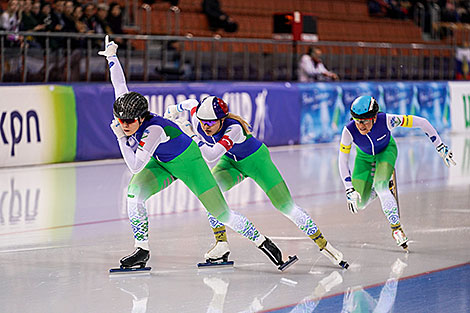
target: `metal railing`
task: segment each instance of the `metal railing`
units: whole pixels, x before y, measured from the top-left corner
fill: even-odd
[[[311,43],[257,39],[191,37],[177,36],[128,35],[113,35],[111,39],[121,42],[118,54],[129,81],[158,81],[181,80],[195,81],[210,80],[269,81],[296,81],[296,66],[301,54],[306,52],[308,47],[314,45],[323,49],[323,60],[327,68],[339,74],[341,80],[449,80],[454,78],[454,50],[453,46],[413,44],[400,44],[357,42],[323,42]],[[105,81],[109,79],[106,60],[96,53],[103,48],[103,35],[88,35],[69,33],[0,32],[0,82],[52,82]],[[16,45],[9,40],[13,35],[24,39]]]

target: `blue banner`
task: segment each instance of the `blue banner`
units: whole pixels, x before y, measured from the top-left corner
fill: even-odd
[[[227,102],[232,113],[239,115],[252,125],[253,135],[269,146],[299,143],[300,131],[299,126],[300,106],[296,84],[284,83],[172,83],[170,84],[129,84],[129,89],[143,94],[149,101],[150,111],[163,115],[167,106],[178,103],[188,98],[202,99],[209,95],[219,96]],[[73,85],[76,96],[78,123],[77,148],[77,161],[121,157],[117,143],[109,125],[113,117],[112,110],[114,99],[113,85],[109,84],[83,85]]]
[[[318,83],[298,84],[299,94],[301,105],[300,128],[300,143],[315,143],[328,142],[339,139],[343,127],[350,119],[350,106],[355,98],[362,95],[370,95],[377,99],[381,111],[387,113],[416,115],[426,118],[436,129],[440,134],[450,130],[450,100],[448,82],[420,82],[416,83],[394,82],[377,83],[373,82],[355,82],[353,83]],[[398,128],[392,131],[394,136],[424,134],[420,129],[412,129]]]

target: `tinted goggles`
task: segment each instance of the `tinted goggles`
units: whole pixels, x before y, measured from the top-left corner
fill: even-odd
[[[126,123],[127,124],[131,124],[137,121],[138,120],[137,118],[133,119],[124,119],[118,118],[118,121],[122,124]]]
[[[365,124],[370,122],[374,120],[373,119],[376,117],[372,117],[374,118],[360,119],[353,118],[354,121],[359,124]]]
[[[201,124],[205,125],[209,127],[210,127],[216,124],[217,122],[217,120],[211,121],[205,121],[201,120],[201,122],[200,120]]]

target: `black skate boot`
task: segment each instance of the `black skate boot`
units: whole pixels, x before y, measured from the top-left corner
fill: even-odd
[[[129,272],[149,272],[151,269],[151,267],[146,267],[146,264],[150,257],[150,252],[147,250],[141,248],[137,248],[133,253],[127,256],[123,257],[120,261],[121,265],[120,268],[116,268],[110,269],[110,273]]]
[[[285,262],[283,261],[282,257],[282,253],[280,250],[269,238],[265,237],[265,240],[258,248],[262,250],[275,265],[279,267],[277,268],[282,271],[286,270],[289,267],[293,264],[298,261],[298,259],[296,255],[292,256],[289,256],[289,260]]]
[[[150,257],[150,252],[141,248],[137,248],[133,253],[129,255],[124,257],[120,260],[121,266],[121,267],[128,268],[138,266],[141,268],[145,267],[146,264]]]

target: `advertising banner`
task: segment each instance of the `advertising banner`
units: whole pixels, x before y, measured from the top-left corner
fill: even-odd
[[[436,129],[441,134],[449,130],[451,126],[450,113],[450,94],[447,82],[420,82],[416,83],[394,82],[377,83],[373,82],[357,82],[352,83],[311,83],[298,85],[301,105],[300,132],[300,143],[318,143],[339,140],[343,126],[350,121],[350,107],[355,98],[362,95],[371,95],[377,100],[381,111],[387,113],[416,115],[426,118]],[[393,136],[425,135],[420,129],[412,129],[398,128],[393,130]]]
[[[1,112],[0,121],[0,135],[1,139],[0,150],[0,167],[8,166],[27,165],[73,161],[75,157],[76,147],[76,133],[77,123],[75,109],[75,99],[72,87],[51,85],[42,85],[40,86],[16,86],[0,87],[0,108]]]
[[[449,82],[450,94],[452,106],[451,107],[452,129],[455,132],[470,132],[470,82]]]
[[[298,124],[300,112],[296,86],[288,83],[173,83],[171,84],[129,84],[129,90],[141,93],[149,100],[150,111],[163,115],[167,107],[190,98],[201,100],[210,95],[221,97],[227,102],[232,113],[239,115],[252,125],[253,135],[269,145],[298,144],[299,132]],[[76,95],[78,124],[77,147],[77,161],[120,157],[119,149],[113,133],[108,127],[113,117],[112,110],[114,99],[113,87],[110,83],[108,86],[100,85],[73,85]]]

